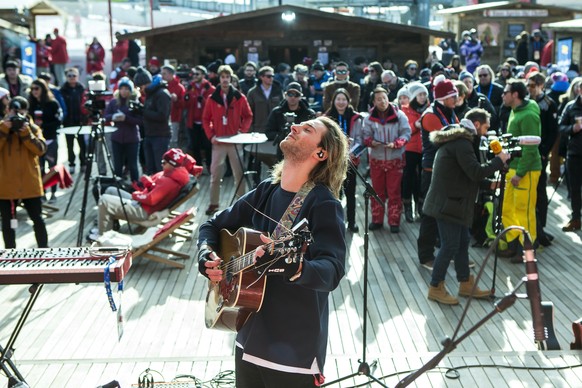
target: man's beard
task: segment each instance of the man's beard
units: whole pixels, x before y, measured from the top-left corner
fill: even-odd
[[[309,156],[311,152],[303,147],[297,145],[296,140],[290,139],[292,140],[287,140],[287,138],[280,143],[280,147],[284,155],[284,159],[293,162],[300,162],[306,160]]]

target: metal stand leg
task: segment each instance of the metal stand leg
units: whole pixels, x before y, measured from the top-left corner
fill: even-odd
[[[22,382],[26,382],[24,378],[20,373],[12,361],[11,358],[13,350],[13,346],[36,301],[40,292],[43,288],[43,284],[33,284],[29,289],[30,295],[29,299],[5,348],[0,347],[0,368],[5,373],[8,378],[15,377]]]

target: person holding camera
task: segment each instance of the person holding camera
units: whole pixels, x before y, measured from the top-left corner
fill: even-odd
[[[10,103],[8,112],[0,122],[0,213],[4,243],[6,249],[16,248],[16,242],[15,231],[18,226],[16,214],[16,208],[19,203],[23,204],[32,222],[38,248],[48,247],[48,239],[46,227],[41,214],[42,208],[41,198],[44,193],[39,165],[39,157],[45,153],[47,148],[41,129],[27,117],[28,103],[25,98],[17,96]]]
[[[138,160],[139,144],[140,140],[139,127],[142,123],[142,117],[132,109],[132,102],[137,102],[137,94],[134,88],[133,82],[127,77],[122,77],[117,84],[118,89],[114,94],[114,98],[110,101],[105,110],[104,117],[107,122],[113,122],[118,130],[112,133],[111,140],[114,171],[115,176],[122,177],[124,165],[127,165],[130,175],[131,181],[135,182],[139,180]]]
[[[269,116],[267,121],[266,134],[267,138],[276,146],[277,159],[280,161],[284,158],[279,145],[280,143],[290,131],[290,125],[300,123],[316,117],[315,110],[310,109],[306,101],[302,99],[303,95],[303,90],[300,84],[296,82],[292,82],[287,85],[285,92],[285,98],[279,106],[275,107]]]
[[[454,124],[445,127],[441,130],[430,132],[430,141],[438,148],[433,165],[432,179],[423,206],[423,213],[436,219],[441,245],[434,261],[428,294],[428,298],[442,304],[455,305],[459,303],[458,299],[448,293],[445,287],[445,278],[451,259],[454,260],[457,279],[460,283],[458,295],[477,298],[489,298],[490,290],[473,289],[475,282],[474,277],[470,273],[468,252],[470,240],[469,229],[472,223],[474,205],[481,182],[496,171],[502,169],[510,154],[501,151],[490,163],[481,164],[477,154],[481,135],[485,135],[490,125],[489,113],[481,109],[476,109],[480,113],[473,115],[471,110],[467,115],[475,120],[462,119],[460,125]]]
[[[145,163],[145,174],[152,175],[162,170],[159,162],[164,154],[169,148],[171,137],[170,117],[172,100],[165,81],[162,80],[161,75],[153,77],[148,70],[139,67],[134,78],[134,83],[145,96],[143,112],[144,138],[143,142]]]
[[[36,125],[42,128],[43,135],[47,147],[46,152],[40,159],[40,164],[42,176],[46,173],[45,166],[47,163],[49,169],[55,166],[58,160],[58,138],[57,130],[60,128],[62,120],[62,111],[59,104],[53,95],[45,81],[39,78],[32,83],[29,99],[29,107],[28,112],[33,118]],[[55,193],[57,189],[57,185],[53,185],[51,189],[52,193],[48,203],[53,203],[56,199]]]

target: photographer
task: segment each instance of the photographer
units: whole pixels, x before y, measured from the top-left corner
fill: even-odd
[[[115,176],[122,177],[124,165],[128,165],[131,181],[135,182],[139,180],[138,161],[138,155],[140,138],[139,127],[142,123],[142,119],[140,114],[132,109],[133,104],[137,103],[137,94],[134,88],[133,82],[127,77],[122,77],[117,84],[118,89],[114,94],[114,98],[109,103],[106,108],[104,115],[106,122],[114,122],[118,130],[112,133],[111,139],[114,170]]]
[[[315,111],[310,108],[303,98],[302,100],[303,92],[301,85],[296,82],[292,82],[287,85],[285,93],[285,99],[279,106],[275,107],[269,116],[266,129],[266,135],[277,147],[277,157],[280,162],[284,158],[279,146],[280,142],[286,137],[290,130],[290,124],[297,124],[315,118]]]
[[[15,228],[17,228],[16,211],[17,205],[22,202],[32,222],[38,247],[43,248],[48,246],[47,230],[41,214],[43,189],[39,166],[39,159],[46,151],[46,144],[40,128],[31,122],[27,116],[28,102],[22,97],[18,96],[10,102],[8,114],[0,122],[0,216],[2,220],[2,232],[6,249],[16,248]]]

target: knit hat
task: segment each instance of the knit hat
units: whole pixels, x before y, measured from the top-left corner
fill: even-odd
[[[184,160],[186,156],[182,150],[177,148],[174,148],[170,149],[164,153],[162,159],[164,160],[173,166],[176,167],[182,166]]]
[[[428,91],[426,87],[420,82],[412,82],[408,84],[407,84],[410,97],[411,100],[415,99],[419,94],[424,92],[428,95]]]
[[[117,88],[119,89],[123,86],[129,88],[130,92],[133,93],[134,89],[134,85],[132,81],[127,77],[123,77],[118,81]]]
[[[134,77],[134,84],[137,88],[138,87],[148,84],[152,82],[152,77],[151,73],[147,70],[140,66],[141,67],[138,67],[137,71]]]
[[[475,80],[472,74],[469,72],[465,70],[463,70],[459,75],[459,80],[462,81],[466,78],[471,78],[473,81],[474,82]]]
[[[292,82],[288,84],[285,91],[288,92],[291,90],[297,91],[300,95],[304,95],[302,93],[302,87],[299,83],[295,82]]]
[[[405,85],[397,91],[397,100],[403,95],[410,99],[411,99],[410,91],[409,88],[409,84]]]
[[[556,92],[563,93],[567,91],[570,85],[567,75],[561,72],[554,72],[550,77],[552,81],[551,90]]]
[[[210,63],[207,67],[208,72],[216,73],[221,65],[222,65],[222,62],[219,58],[218,60]]]
[[[312,71],[317,70],[323,71],[325,70],[324,65],[317,61],[317,62],[314,63],[311,68]]]
[[[159,59],[155,56],[152,56],[148,63],[151,66],[155,66],[160,67],[160,63]]]
[[[9,97],[9,91],[7,89],[0,87],[0,99],[1,99],[8,95]]]
[[[435,77],[433,84],[435,86],[433,91],[435,99],[441,101],[446,99],[450,97],[455,97],[459,94],[454,84],[443,75],[442,74]]]

